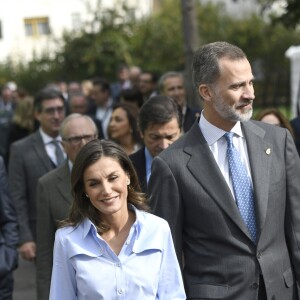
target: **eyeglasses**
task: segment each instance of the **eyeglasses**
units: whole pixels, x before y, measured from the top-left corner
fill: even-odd
[[[82,140],[86,140],[84,141],[88,142],[97,138],[97,135],[84,135],[82,136],[76,136],[67,138],[63,138],[63,141],[69,142],[71,144],[75,146],[80,144]]]
[[[56,111],[59,115],[60,114],[64,113],[64,106],[59,106],[57,107],[50,107],[43,110],[44,113],[48,115],[54,115]]]

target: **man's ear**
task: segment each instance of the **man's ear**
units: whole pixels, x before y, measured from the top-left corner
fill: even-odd
[[[209,85],[205,84],[201,84],[198,89],[198,91],[201,97],[204,101],[211,101],[211,100],[213,96],[212,91]]]

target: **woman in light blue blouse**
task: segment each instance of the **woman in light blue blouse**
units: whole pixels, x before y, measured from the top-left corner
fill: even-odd
[[[83,299],[87,300],[104,299],[137,299],[148,300],[161,299],[165,300],[178,299],[186,299],[180,269],[175,252],[169,227],[166,221],[147,212],[148,207],[144,196],[140,191],[137,177],[133,165],[124,150],[114,142],[102,140],[93,140],[85,145],[78,154],[73,167],[71,177],[74,200],[68,219],[62,223],[63,227],[57,231],[55,239],[53,265],[50,294],[50,300],[63,300]]]

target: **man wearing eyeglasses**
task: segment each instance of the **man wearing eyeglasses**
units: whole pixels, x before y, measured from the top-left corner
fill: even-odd
[[[49,299],[49,295],[53,256],[53,247],[56,230],[58,226],[58,222],[66,218],[68,214],[72,201],[71,184],[70,176],[73,163],[78,153],[83,146],[90,141],[97,138],[98,134],[97,127],[91,118],[85,115],[74,113],[65,118],[60,129],[60,135],[62,138],[62,144],[68,158],[64,164],[58,168],[46,174],[39,179],[37,191],[37,257],[36,261],[37,271],[36,275],[37,291],[37,295],[39,300]]]
[[[10,155],[8,172],[11,196],[16,209],[20,231],[20,238],[19,251],[23,259],[31,261],[35,259],[36,246],[35,242],[36,236],[36,191],[38,179],[43,175],[55,168],[64,161],[66,156],[63,151],[59,134],[59,129],[65,116],[64,99],[62,95],[58,90],[51,88],[46,88],[38,92],[34,100],[34,114],[36,119],[39,123],[39,127],[37,131],[25,138],[13,143],[10,149]]]

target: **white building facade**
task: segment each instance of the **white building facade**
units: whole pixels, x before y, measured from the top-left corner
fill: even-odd
[[[38,56],[45,52],[51,53],[57,46],[53,39],[59,40],[65,30],[76,32],[82,27],[84,23],[92,18],[90,11],[99,7],[104,10],[108,8],[116,8],[120,7],[124,1],[128,7],[132,9],[137,17],[149,14],[153,8],[153,0],[145,0],[141,1],[137,0],[39,0],[12,0],[8,1],[0,0],[0,64],[9,58],[13,61],[30,61],[34,55]]]

